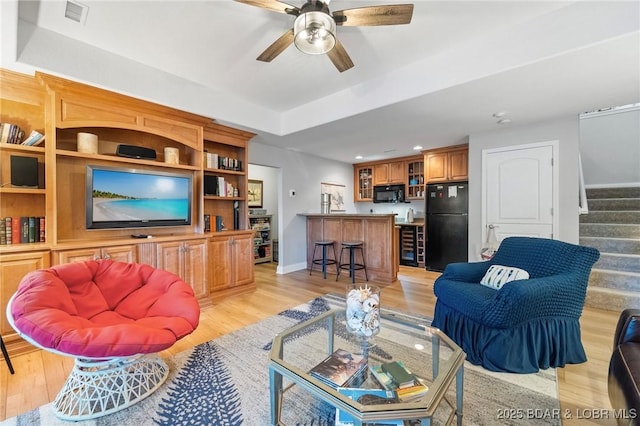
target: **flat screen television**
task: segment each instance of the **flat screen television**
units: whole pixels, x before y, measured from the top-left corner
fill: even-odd
[[[149,227],[178,226],[191,225],[192,193],[192,175],[155,171],[105,167],[88,165],[86,171],[86,229],[134,228]]]

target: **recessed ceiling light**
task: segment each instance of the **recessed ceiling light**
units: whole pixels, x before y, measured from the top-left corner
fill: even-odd
[[[504,125],[502,124],[507,124],[511,122],[511,120],[507,118],[503,118],[499,120],[498,119],[497,124]]]
[[[419,145],[417,145],[413,147],[413,150],[419,150],[423,149],[423,147]]]
[[[363,159],[363,156],[362,155],[358,155],[354,158],[356,159],[360,160],[358,159]]]
[[[495,118],[500,118],[506,116],[507,112],[505,111],[502,111],[494,113],[491,115]]]

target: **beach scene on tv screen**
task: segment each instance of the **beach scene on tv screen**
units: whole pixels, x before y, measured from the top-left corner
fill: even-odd
[[[171,220],[187,220],[189,212],[189,199],[188,199],[190,180],[183,177],[155,175],[101,170],[93,170],[93,222],[122,221]]]

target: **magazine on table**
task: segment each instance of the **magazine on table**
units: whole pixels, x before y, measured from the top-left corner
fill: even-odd
[[[334,388],[349,386],[356,386],[362,383],[366,379],[367,367],[367,359],[360,355],[354,354],[342,349],[338,349],[320,363],[310,370],[310,374],[314,377]]]
[[[370,389],[356,388],[338,387],[337,391],[364,405],[382,404],[400,402],[394,390],[379,389]],[[367,423],[367,426],[412,426],[421,424],[419,420],[407,420],[396,419],[392,420],[381,420]],[[335,426],[354,426],[354,420],[351,415],[340,409],[336,409],[336,413]]]

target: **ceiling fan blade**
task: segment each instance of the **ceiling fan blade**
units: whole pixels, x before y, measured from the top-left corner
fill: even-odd
[[[300,12],[299,8],[277,0],[234,0],[237,2],[266,9],[277,12],[291,14],[297,16]]]
[[[262,53],[258,56],[257,60],[265,62],[270,62],[274,59],[288,47],[293,43],[294,38],[294,34],[293,29],[290,29],[281,36]]]
[[[374,6],[342,10],[334,12],[333,15],[337,25],[350,26],[370,26],[391,25],[408,24],[411,22],[414,4],[401,4],[399,5],[392,5]]]
[[[327,54],[332,62],[339,71],[339,72],[343,72],[353,67],[354,65],[351,59],[344,48],[340,41],[336,39],[336,43],[334,47]]]

